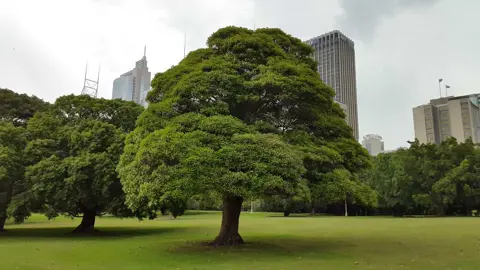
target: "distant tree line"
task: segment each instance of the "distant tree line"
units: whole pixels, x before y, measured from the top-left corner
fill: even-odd
[[[380,214],[400,216],[405,215],[471,215],[477,213],[480,208],[480,148],[469,139],[459,144],[455,138],[449,138],[438,145],[434,144],[421,144],[417,141],[411,142],[409,149],[402,149],[391,153],[381,154],[374,159],[372,170],[366,171],[362,178],[376,191],[378,199],[378,207],[376,212]]]

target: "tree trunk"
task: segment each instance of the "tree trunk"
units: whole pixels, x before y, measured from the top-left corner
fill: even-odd
[[[4,226],[6,222],[7,218],[7,209],[11,201],[13,192],[13,181],[10,181],[8,184],[6,194],[4,194],[5,198],[4,196],[5,200],[2,202],[0,202],[0,232],[4,232],[5,231]]]
[[[437,216],[441,217],[445,216],[445,210],[443,205],[439,205],[437,208]]]
[[[312,207],[311,214],[313,216],[317,215],[316,214],[315,207]]]
[[[211,244],[216,246],[221,245],[230,245],[228,246],[244,244],[242,237],[238,233],[239,224],[239,220],[243,199],[239,197],[229,197],[224,199],[223,205],[222,218],[221,228],[219,234]]]
[[[4,232],[5,231],[4,226],[6,222],[6,217],[0,217],[0,232]]]
[[[288,217],[290,215],[290,211],[286,210],[284,210],[283,214],[284,212],[284,217]]]
[[[348,207],[347,200],[345,200],[344,204],[345,216],[348,216]]]
[[[91,210],[86,210],[83,215],[81,223],[73,232],[74,233],[93,233],[96,231],[94,227],[95,226],[96,212],[97,211]]]

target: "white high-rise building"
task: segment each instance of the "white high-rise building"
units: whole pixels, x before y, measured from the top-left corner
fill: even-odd
[[[370,155],[375,156],[379,154],[384,152],[384,143],[381,136],[374,134],[368,134],[363,137],[363,143],[362,141],[363,146],[367,149],[370,154]]]
[[[415,137],[421,143],[426,143],[439,144],[446,139],[452,137],[456,138],[458,142],[465,142],[466,139],[471,138],[474,143],[480,143],[480,94],[472,94],[455,97],[453,96],[430,100],[430,104],[421,105],[413,108],[413,112]]]
[[[148,103],[147,104],[146,99],[147,95],[150,90],[151,74],[148,70],[146,56],[146,50],[145,48],[143,58],[135,63],[137,64],[134,69],[123,74],[118,78],[114,80],[112,94],[112,99],[122,99],[128,101],[133,101],[138,104],[147,107]]]

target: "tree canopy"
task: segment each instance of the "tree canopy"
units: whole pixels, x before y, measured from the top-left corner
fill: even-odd
[[[0,89],[0,231],[4,231],[4,225],[7,218],[13,216],[18,223],[25,218],[25,202],[24,197],[26,189],[24,181],[25,155],[24,151],[29,137],[25,129],[26,122],[38,111],[45,110],[49,104],[41,100],[34,96],[29,96],[25,94],[19,94],[7,89]]]
[[[31,118],[38,111],[44,110],[48,107],[48,103],[34,96],[29,96],[25,94],[19,94],[15,92],[8,89],[4,89],[0,88],[0,121],[12,123],[14,125],[25,125],[27,120]]]
[[[34,139],[27,144],[26,151],[30,165],[26,170],[26,178],[30,187],[30,199],[32,207],[40,208],[50,217],[54,217],[61,213],[74,217],[82,215],[82,221],[75,231],[80,232],[94,232],[95,217],[107,212],[112,214],[125,215],[130,213],[124,205],[124,197],[120,182],[115,169],[124,146],[124,140],[126,133],[133,129],[135,121],[144,108],[134,103],[118,100],[95,99],[88,96],[75,96],[71,95],[58,98],[54,105],[48,111],[36,114],[29,122],[27,128]]]
[[[118,167],[125,193],[127,205],[133,210],[141,212],[146,216],[172,201],[181,200],[206,191],[213,191],[223,199],[223,215],[220,233],[212,244],[221,245],[238,244],[244,242],[238,232],[239,218],[242,202],[247,198],[277,195],[298,196],[302,186],[319,185],[330,172],[331,183],[354,181],[356,173],[369,166],[370,161],[367,153],[354,139],[341,108],[333,101],[334,91],[323,83],[318,75],[310,46],[278,29],[258,29],[254,31],[237,27],[225,27],[208,37],[207,48],[193,51],[176,66],[155,76],[148,98],[150,105],[139,118],[136,128],[127,138],[125,150]],[[352,185],[345,185],[341,196],[353,193]],[[330,191],[315,192],[316,200]]]
[[[13,197],[19,195],[23,190],[23,180],[24,168],[23,164],[24,156],[24,151],[27,141],[25,129],[21,127],[16,127],[10,123],[0,123],[0,231],[4,231],[4,226],[6,219],[12,214],[8,210]]]

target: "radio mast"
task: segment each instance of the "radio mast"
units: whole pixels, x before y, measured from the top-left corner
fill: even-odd
[[[88,79],[87,76],[88,66],[88,62],[86,65],[84,81],[84,85],[82,90],[81,93],[83,95],[88,95],[94,98],[97,98],[98,92],[99,81],[100,69],[100,65],[98,71],[97,80]]]

